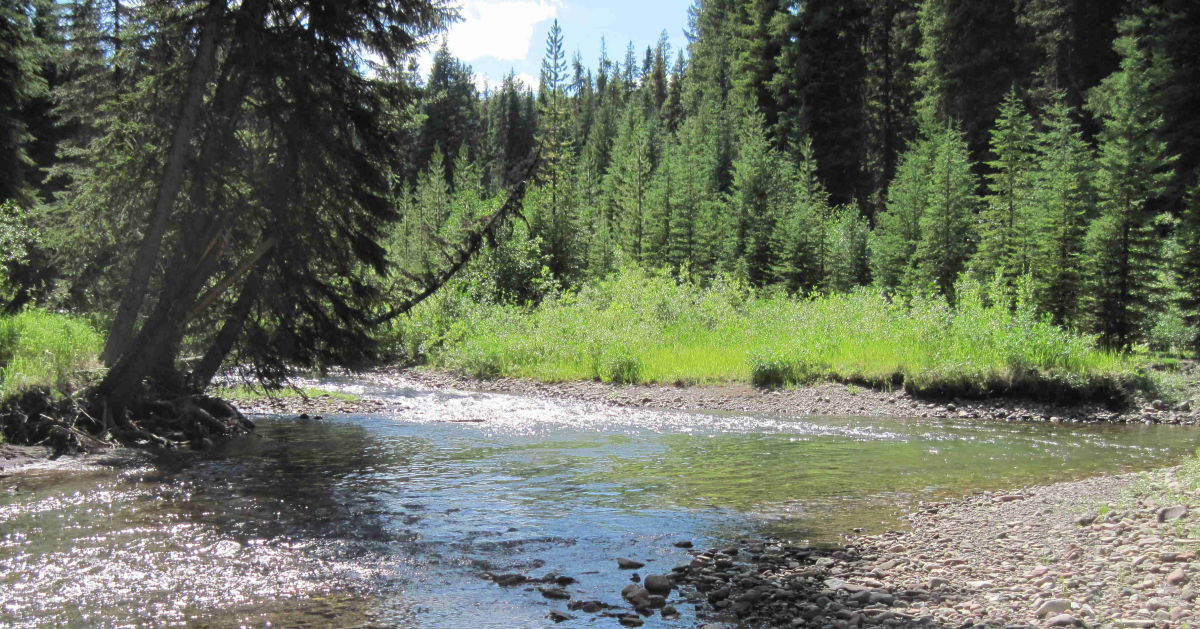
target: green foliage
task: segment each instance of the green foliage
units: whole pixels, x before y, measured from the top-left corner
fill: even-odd
[[[1041,212],[1039,253],[1033,274],[1038,283],[1038,301],[1042,310],[1051,314],[1055,322],[1061,325],[1078,319],[1083,267],[1082,253],[1085,233],[1095,206],[1095,192],[1092,182],[1094,167],[1094,154],[1083,138],[1078,124],[1063,92],[1055,92],[1042,118],[1046,129],[1038,135],[1035,198]]]
[[[474,320],[431,358],[434,364],[465,372],[556,381],[583,379],[669,383],[751,382],[762,385],[802,384],[829,378],[890,386],[901,381],[915,391],[960,394],[999,392],[1084,395],[1093,389],[1122,386],[1135,370],[1137,362],[1097,348],[1094,337],[1069,332],[1038,318],[1031,297],[1031,281],[1021,280],[1016,301],[968,279],[958,287],[958,305],[952,309],[941,295],[916,295],[909,307],[889,302],[877,291],[865,289],[813,299],[796,299],[752,291],[736,281],[721,277],[706,289],[692,281],[630,268],[606,280],[548,301],[533,309],[496,305],[473,311]]]
[[[98,367],[97,356],[103,345],[103,337],[84,320],[66,315],[37,310],[27,310],[16,315],[0,317],[0,398],[30,387],[44,387],[66,393],[77,383],[81,371]]]
[[[1032,271],[1037,253],[1038,237],[1041,227],[1034,196],[1033,158],[1034,140],[1033,124],[1014,88],[1009,93],[1001,106],[1000,115],[991,134],[991,150],[996,158],[988,164],[992,169],[988,176],[990,194],[984,198],[986,206],[981,215],[980,241],[975,262],[976,268],[983,277],[1000,276],[1007,283],[1015,284],[1017,278]]]
[[[974,250],[974,209],[978,201],[975,193],[977,185],[963,135],[955,123],[946,123],[944,128],[926,126],[922,137],[901,159],[896,180],[889,191],[888,210],[880,217],[872,247],[872,270],[880,287],[890,294],[917,295],[932,287],[952,300],[954,286]]]
[[[936,155],[932,168],[928,204],[920,219],[921,239],[916,248],[917,274],[912,290],[927,282],[953,301],[954,286],[973,251],[974,212],[978,199],[976,195],[978,184],[973,173],[965,138],[955,124],[947,124],[945,130],[934,136]]]
[[[1135,32],[1143,23],[1139,16],[1123,20],[1114,48],[1122,58],[1120,70],[1107,78],[1089,96],[1088,107],[1102,121],[1096,179],[1101,216],[1089,228],[1086,246],[1090,278],[1088,294],[1095,328],[1108,346],[1128,348],[1145,333],[1144,323],[1152,311],[1153,298],[1159,291],[1156,274],[1160,261],[1160,242],[1154,230],[1155,201],[1164,194],[1173,176],[1171,169],[1174,158],[1167,155],[1167,145],[1153,133],[1162,123],[1162,115],[1154,96],[1171,71],[1162,53],[1140,41]]]
[[[775,223],[770,243],[774,265],[773,274],[790,293],[805,293],[828,290],[830,270],[834,260],[831,249],[830,218],[831,211],[828,204],[828,194],[817,177],[817,165],[811,141],[806,138],[801,147],[801,159],[797,168],[792,203],[781,207]]]
[[[1177,269],[1177,279],[1179,290],[1178,302],[1185,322],[1198,332],[1192,343],[1200,351],[1200,181],[1189,192],[1178,235],[1179,253]]]

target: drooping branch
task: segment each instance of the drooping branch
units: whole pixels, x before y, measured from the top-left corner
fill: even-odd
[[[420,279],[423,289],[409,296],[382,315],[370,321],[371,325],[380,325],[407,313],[435,293],[455,277],[481,248],[485,240],[492,239],[508,218],[513,215],[521,216],[521,209],[527,186],[538,166],[541,152],[540,147],[523,170],[523,175],[509,191],[505,202],[500,209],[480,222],[477,228],[468,233],[456,250],[447,256],[451,264],[437,273]],[[407,277],[412,277],[409,273],[404,273]]]

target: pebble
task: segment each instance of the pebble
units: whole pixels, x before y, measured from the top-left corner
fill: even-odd
[[[645,563],[625,558],[618,558],[617,561],[619,569],[634,570],[639,569],[645,566]]]
[[[1056,614],[1060,614],[1071,610],[1072,606],[1070,601],[1061,599],[1050,599],[1041,604],[1035,612],[1035,616],[1040,618],[1049,615]]]

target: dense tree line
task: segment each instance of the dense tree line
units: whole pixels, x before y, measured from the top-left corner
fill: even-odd
[[[534,139],[552,156],[539,173],[537,185],[551,192],[531,198],[529,232],[540,244],[541,261],[562,284],[578,283],[626,264],[670,268],[704,278],[723,272],[802,295],[876,284],[898,299],[934,289],[951,297],[962,274],[1000,283],[1015,293],[1025,279],[1040,310],[1058,323],[1097,332],[1110,346],[1184,346],[1196,336],[1194,197],[1200,159],[1200,99],[1194,79],[1199,9],[1187,2],[1036,0],[890,0],[886,2],[779,2],[701,0],[692,8],[687,52],[672,51],[665,36],[639,56],[631,46],[621,61],[603,54],[591,70],[576,56],[569,65],[557,23],[549,36],[540,87],[529,91],[509,75],[495,92],[470,93],[470,72],[444,48],[438,52],[425,98],[430,102],[454,90],[439,81],[454,66],[461,111],[475,110],[480,134],[428,131],[419,146],[444,145],[484,174],[481,190],[494,190],[513,163],[534,149]]]
[[[192,1],[4,0],[0,10],[0,201],[7,202],[0,236],[9,309],[35,303],[111,315],[108,361],[134,375],[185,374],[168,365],[191,353],[206,357],[189,378],[202,385],[222,361],[249,362],[270,374],[290,365],[358,363],[372,359],[371,328],[397,314],[391,305],[430,288],[483,239],[493,245],[471,263],[469,283],[479,299],[529,301],[630,265],[668,269],[703,281],[726,273],[758,286],[804,295],[876,286],[896,300],[935,290],[950,298],[965,274],[1024,296],[1055,322],[1096,332],[1112,347],[1195,343],[1200,317],[1200,83],[1197,79],[1200,8],[1184,0],[698,0],[690,13],[687,50],[673,50],[667,38],[612,59],[606,49],[593,64],[570,52],[568,36],[554,23],[536,91],[510,75],[480,90],[471,69],[441,44],[426,76],[417,71],[416,54],[454,15],[429,2]],[[537,159],[519,216],[505,193],[525,180]],[[514,220],[490,221],[502,207]]]

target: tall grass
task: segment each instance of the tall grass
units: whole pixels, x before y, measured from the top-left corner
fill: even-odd
[[[509,306],[452,303],[457,322],[445,326],[447,302],[435,302],[409,319],[396,337],[424,339],[426,356],[433,364],[471,375],[525,377],[549,382],[588,379],[622,383],[708,383],[745,382],[765,386],[796,385],[831,379],[886,387],[902,383],[913,392],[950,395],[1010,393],[1050,396],[1097,393],[1125,386],[1139,366],[1132,358],[1099,349],[1093,337],[1061,329],[1037,317],[1027,301],[990,300],[988,287],[964,281],[953,309],[940,297],[919,298],[906,305],[893,304],[873,289],[807,300],[751,291],[734,281],[720,280],[706,287],[660,275],[631,270],[546,302],[533,310]]]
[[[0,317],[0,397],[11,395],[26,387],[41,386],[59,390],[67,389],[76,375],[81,371],[99,366],[96,358],[103,345],[102,336],[83,320],[72,316],[37,310],[29,310],[13,316]]]

